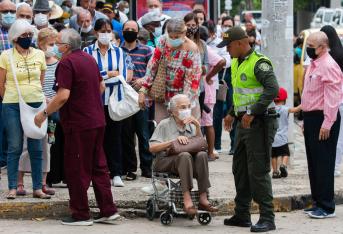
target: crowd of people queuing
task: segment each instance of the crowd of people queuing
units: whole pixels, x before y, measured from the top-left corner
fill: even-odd
[[[324,171],[331,174],[334,158],[333,146],[337,143],[339,124],[335,117],[341,92],[336,91],[343,75],[326,51],[334,44],[329,28],[311,37],[307,53],[312,60],[321,57],[327,63],[336,79],[331,86],[333,102],[327,108],[323,100],[310,102],[313,88],[305,78],[304,105],[293,108],[286,107],[287,93],[283,88],[279,89],[270,60],[259,53],[262,43],[260,33],[251,14],[245,14],[245,31],[239,27],[237,19],[223,14],[216,23],[209,19],[199,3],[182,18],[173,18],[163,13],[161,0],[146,0],[148,12],[136,21],[129,18],[129,3],[123,0],[116,4],[93,0],[80,0],[77,7],[73,0],[54,1],[36,0],[32,6],[29,1],[16,4],[8,0],[3,0],[0,4],[0,90],[2,115],[0,121],[0,167],[7,166],[8,182],[8,200],[27,194],[24,185],[24,173],[32,173],[33,198],[48,199],[56,193],[50,186],[62,182],[68,185],[72,217],[63,221],[64,224],[91,225],[87,196],[87,191],[91,181],[101,214],[93,222],[113,221],[119,218],[111,193],[111,185],[122,188],[128,181],[137,180],[138,155],[142,177],[152,178],[153,154],[157,155],[155,170],[179,173],[184,194],[184,212],[195,215],[196,211],[190,196],[194,176],[199,181],[200,203],[198,209],[214,212],[218,210],[209,203],[207,191],[210,186],[208,167],[208,162],[217,160],[223,149],[221,135],[225,116],[225,130],[230,130],[231,145],[228,153],[235,156],[235,181],[237,190],[235,216],[224,221],[225,225],[242,226],[251,226],[248,203],[253,199],[260,204],[261,218],[251,231],[266,231],[275,229],[270,178],[268,174],[271,160],[273,169],[272,178],[288,177],[287,165],[290,154],[288,147],[288,115],[303,110],[305,119],[304,127],[312,194],[316,205],[309,212],[314,216],[334,214],[333,191],[333,177],[325,177],[322,170],[318,170],[317,164],[326,165],[317,154],[330,150],[332,157]],[[122,121],[114,121],[108,112],[111,93],[123,89],[117,77],[122,76],[139,94],[140,111]],[[42,140],[26,137],[22,127],[20,102],[21,98],[30,106],[35,108],[46,102],[47,107],[36,115],[35,122],[37,126],[48,120],[48,132]],[[181,144],[187,144],[190,137],[205,135],[209,150],[194,155],[184,152],[175,157],[163,157],[173,140],[177,139]],[[165,90],[161,102],[151,98],[154,82],[161,74],[165,79]],[[321,140],[328,140],[331,126],[335,129],[326,146],[319,144],[317,150],[310,147],[318,143],[313,137],[312,125],[319,126]],[[258,117],[264,114],[281,116],[277,120],[269,120],[266,132],[269,138],[265,141],[259,136],[265,123]],[[307,73],[319,74],[316,65],[311,65]],[[325,183],[328,194],[317,192]],[[329,118],[320,129],[320,125],[328,111]],[[277,159],[283,157],[281,166],[277,167]],[[247,166],[235,155],[243,156]],[[255,161],[266,160],[265,167]],[[243,129],[247,129],[252,128],[250,136]],[[296,46],[295,55],[302,54]],[[334,59],[343,61],[337,54]],[[254,144],[254,139],[262,142]],[[21,92],[20,98],[16,84]],[[243,86],[248,79],[249,85]]]

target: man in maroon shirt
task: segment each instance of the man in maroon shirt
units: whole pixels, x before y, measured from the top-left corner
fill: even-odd
[[[65,172],[70,198],[70,208],[72,213],[72,217],[62,220],[62,224],[69,225],[92,225],[93,221],[90,218],[87,193],[91,181],[92,182],[97,202],[100,209],[100,216],[94,219],[94,222],[110,222],[116,220],[120,217],[117,213],[117,209],[113,201],[110,182],[106,160],[103,148],[103,143],[105,127],[104,113],[100,94],[103,92],[105,87],[97,65],[93,57],[80,50],[81,39],[78,33],[72,29],[65,29],[60,32],[56,43],[59,50],[63,55],[56,70],[56,80],[57,94],[44,111],[36,115],[35,122],[37,126],[41,126],[42,122],[46,119],[48,115],[60,110],[61,123],[65,137],[64,154]]]

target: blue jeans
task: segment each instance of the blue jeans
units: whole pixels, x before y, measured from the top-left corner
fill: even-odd
[[[22,153],[23,147],[23,131],[20,119],[20,111],[18,103],[3,103],[2,108],[2,116],[4,127],[6,134],[6,138],[8,146],[7,157],[8,184],[9,189],[17,189],[18,166],[20,157]],[[42,140],[38,140],[29,138],[27,140],[28,151],[30,156],[30,161],[31,165],[32,173],[33,190],[38,190],[42,188]],[[30,103],[29,105],[33,107],[39,107],[42,103]]]

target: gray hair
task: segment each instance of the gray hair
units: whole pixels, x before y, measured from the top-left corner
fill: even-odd
[[[12,44],[14,40],[15,40],[20,36],[25,33],[35,33],[34,27],[27,22],[26,20],[22,19],[17,19],[12,25],[9,30],[8,35],[9,40]]]
[[[176,107],[179,100],[181,99],[185,99],[189,100],[189,97],[187,95],[183,94],[178,94],[174,96],[173,96],[170,101],[168,105],[168,110],[171,111],[175,110]]]
[[[81,37],[77,31],[69,28],[70,29],[64,29],[60,32],[61,34],[61,41],[69,45],[71,50],[76,50],[81,48]]]
[[[170,33],[178,33],[176,34],[182,33],[186,31],[186,26],[184,20],[180,18],[170,18],[167,24],[167,32]]]
[[[92,20],[92,15],[91,14],[88,10],[81,8],[77,13],[77,21],[79,21],[82,14],[83,15],[90,15],[90,16]]]

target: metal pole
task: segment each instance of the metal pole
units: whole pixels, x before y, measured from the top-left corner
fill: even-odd
[[[262,53],[269,57],[271,60],[280,86],[286,89],[288,93],[287,106],[293,106],[293,49],[293,0],[262,0]],[[289,122],[289,141],[290,143],[294,141],[293,137],[294,121],[293,115],[290,115]]]

